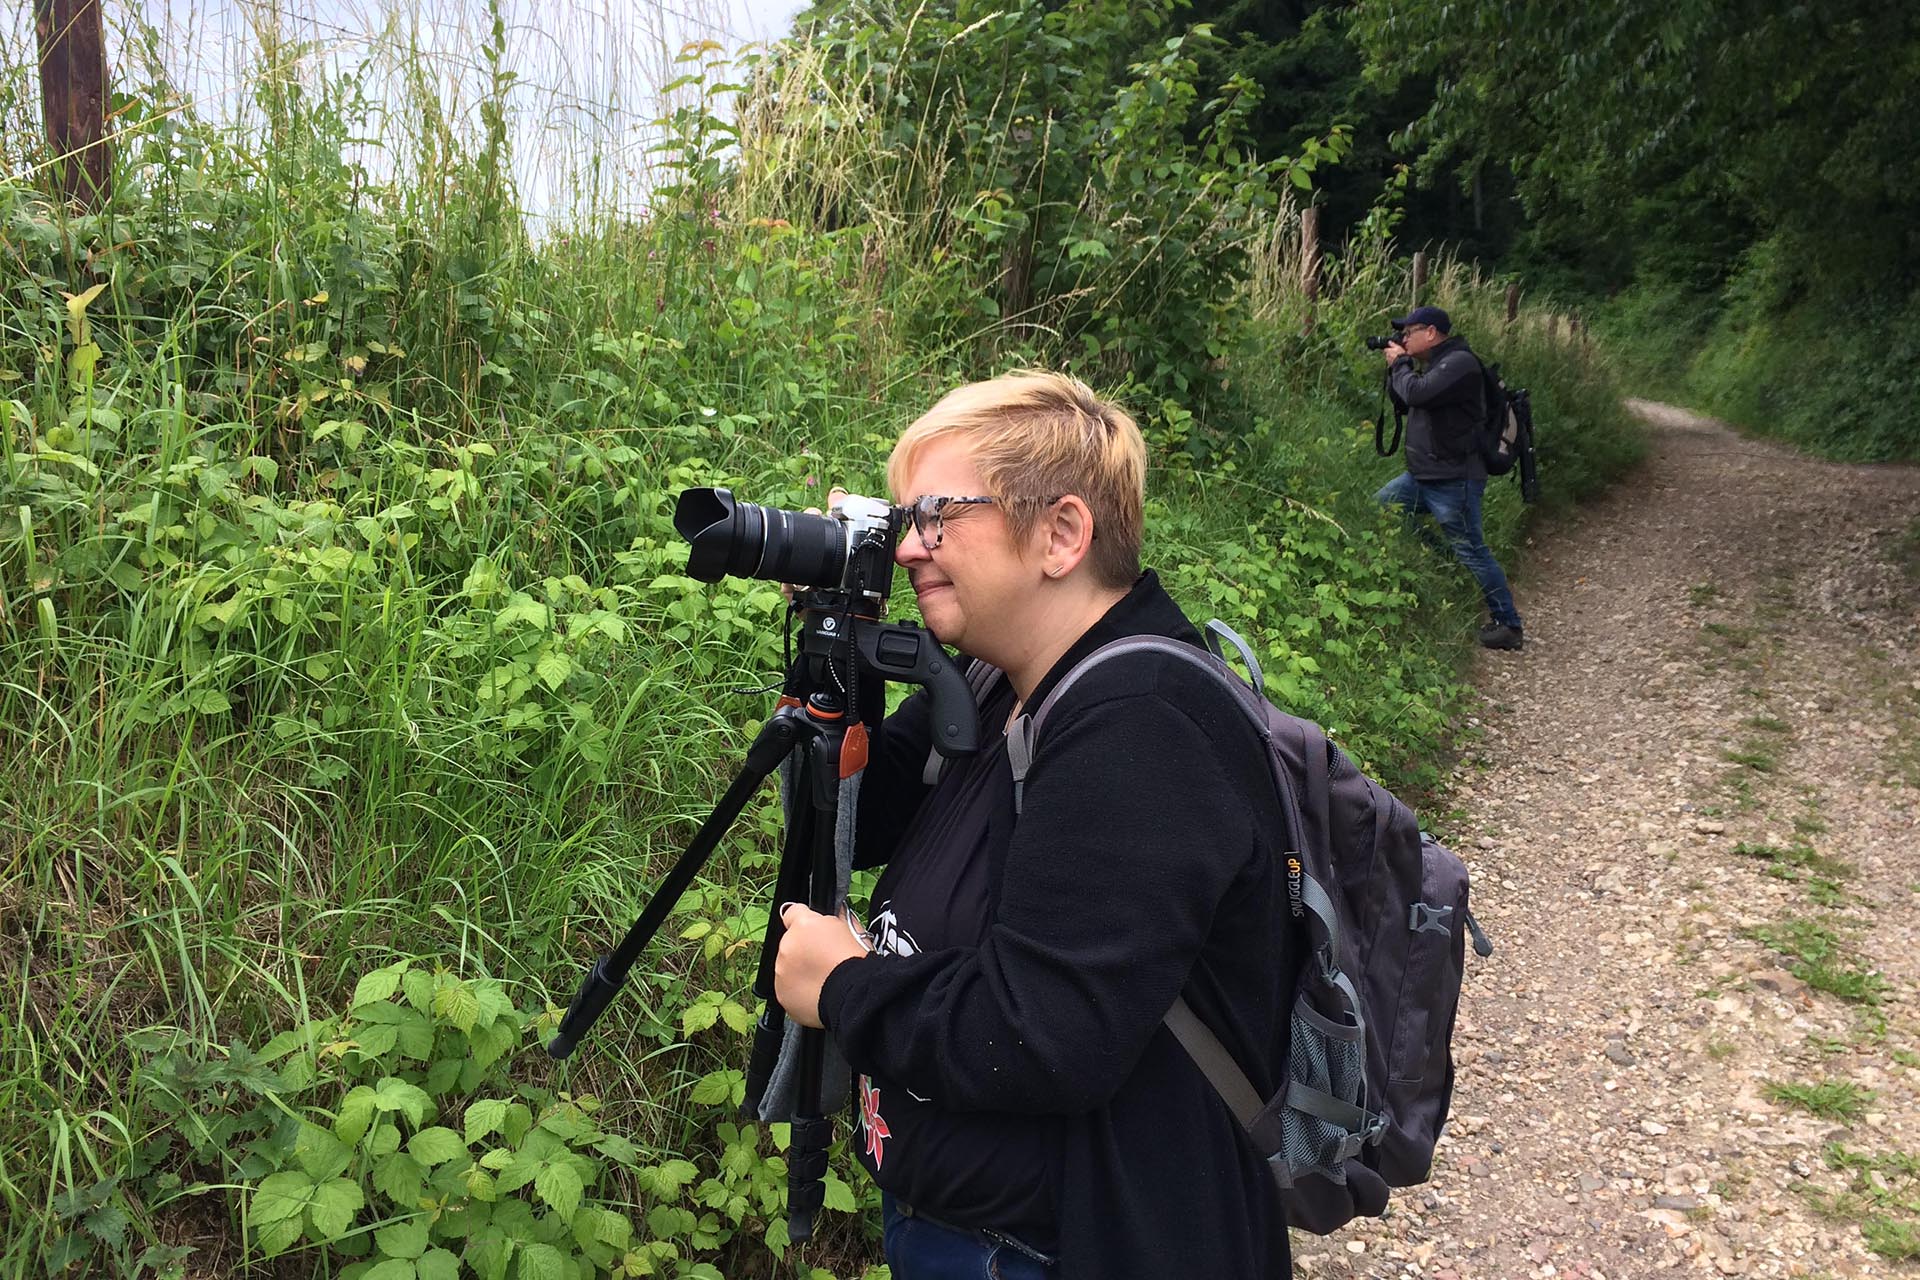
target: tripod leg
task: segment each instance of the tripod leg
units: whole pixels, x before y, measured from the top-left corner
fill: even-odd
[[[562,1059],[570,1055],[580,1038],[590,1029],[623,984],[628,971],[674,907],[755,790],[807,734],[806,717],[796,708],[784,707],[764,725],[746,755],[747,760],[673,869],[669,873],[615,951],[595,961],[547,1048],[551,1056]]]
[[[797,752],[788,782],[788,833],[754,990],[765,1001],[747,1076],[746,1105],[748,1112],[768,1122],[789,1121],[792,1133],[786,1155],[789,1173],[787,1226],[790,1241],[808,1240],[823,1202],[827,1152],[832,1132],[825,1065],[828,1043],[825,1032],[789,1023],[780,1007],[774,985],[774,960],[785,932],[778,910],[786,902],[801,902],[822,913],[836,912],[843,891],[837,857],[841,800],[848,795],[839,776],[845,732],[833,705],[810,706],[809,721],[816,735]]]

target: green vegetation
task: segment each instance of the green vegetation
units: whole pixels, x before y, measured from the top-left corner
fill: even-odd
[[[1528,219],[1502,266],[1568,298],[1592,299],[1598,329],[1646,390],[1840,458],[1881,459],[1920,457],[1920,430],[1898,410],[1916,352],[1920,247],[1908,231],[1920,209],[1920,164],[1907,140],[1918,101],[1910,69],[1920,45],[1920,23],[1857,0],[1812,7],[1627,0],[1575,12],[1481,1],[1438,7],[1411,0],[1356,0],[1348,14],[1372,86],[1434,87],[1425,113],[1402,115],[1425,186],[1513,179]]]
[[[781,819],[771,791],[750,808],[576,1061],[559,1066],[531,1047],[590,959],[623,931],[733,772],[768,700],[744,694],[781,665],[782,608],[772,583],[690,581],[668,514],[680,488],[721,483],[758,502],[802,508],[836,481],[873,492],[897,429],[953,382],[1036,362],[1075,369],[1137,410],[1154,446],[1149,555],[1191,613],[1228,617],[1256,643],[1273,697],[1321,721],[1389,785],[1412,792],[1438,778],[1460,706],[1459,666],[1478,608],[1466,576],[1407,537],[1370,500],[1394,467],[1371,456],[1379,364],[1358,346],[1411,291],[1388,240],[1400,207],[1389,189],[1307,301],[1291,199],[1351,145],[1344,130],[1319,128],[1287,158],[1256,159],[1239,134],[1255,88],[1200,78],[1209,33],[1182,28],[1168,6],[1035,4],[905,27],[824,21],[812,43],[729,67],[695,49],[655,153],[648,210],[623,213],[584,188],[570,223],[533,235],[513,185],[506,24],[475,42],[490,88],[473,119],[452,119],[423,69],[397,101],[373,102],[361,72],[318,69],[264,23],[240,118],[217,122],[184,105],[137,30],[117,71],[115,197],[94,214],[47,201],[32,130],[7,130],[0,218],[0,744],[10,786],[0,804],[0,982],[14,998],[0,1032],[0,1270],[154,1275],[293,1271],[363,1277],[764,1274],[785,1248],[779,1130],[739,1124],[735,1111]],[[1528,314],[1508,332],[1496,282],[1443,259],[1427,290],[1533,389],[1552,504],[1603,486],[1638,450],[1608,367]],[[872,1253],[868,1183],[836,1180],[818,1239],[780,1266],[852,1275]],[[14,52],[0,72],[0,119],[32,117],[31,63]],[[1524,522],[1512,485],[1489,495],[1489,539],[1511,556]],[[380,138],[388,168],[369,170],[356,139]]]
[[[1767,1082],[1764,1093],[1770,1100],[1792,1104],[1823,1118],[1846,1121],[1856,1120],[1874,1096],[1872,1092],[1845,1080],[1826,1080],[1812,1083],[1794,1082]]]
[[[1790,972],[1813,988],[1865,1006],[1878,1006],[1886,990],[1886,980],[1876,971],[1857,967],[1843,938],[1830,924],[1796,917],[1778,924],[1758,926],[1748,931],[1750,935],[1791,960]],[[1833,895],[1832,882],[1816,879],[1810,887],[1819,898],[1823,892],[1830,902]]]

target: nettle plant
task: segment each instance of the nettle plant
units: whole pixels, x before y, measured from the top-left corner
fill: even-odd
[[[312,1020],[274,1037],[256,1054],[239,1045],[212,1059],[147,1038],[142,1047],[158,1051],[145,1070],[170,1113],[168,1130],[144,1150],[142,1163],[151,1170],[184,1153],[199,1165],[226,1166],[243,1194],[242,1224],[251,1246],[268,1259],[305,1246],[333,1257],[343,1280],[544,1280],[661,1275],[720,1280],[718,1269],[689,1255],[724,1245],[747,1223],[760,1226],[767,1247],[784,1254],[785,1126],[721,1124],[717,1170],[706,1178],[690,1159],[648,1160],[632,1141],[599,1125],[597,1100],[511,1081],[506,1065],[532,1032],[549,1029],[556,1010],[533,1015],[516,1008],[498,982],[424,970],[404,960],[363,976],[345,1015]],[[715,1072],[694,1083],[692,1100],[717,1106],[737,1102],[739,1072]],[[655,1202],[639,1224],[614,1198],[636,1191]],[[851,1192],[841,1183],[841,1207],[853,1209]]]

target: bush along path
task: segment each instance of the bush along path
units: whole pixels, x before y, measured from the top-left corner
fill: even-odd
[[[1296,1236],[1301,1276],[1491,1280],[1709,1275],[1838,1277],[1920,1275],[1920,519],[1920,469],[1820,464],[1664,406],[1633,405],[1654,427],[1648,461],[1605,499],[1535,536],[1537,549],[1520,584],[1529,640],[1524,653],[1483,655],[1476,675],[1483,705],[1449,794],[1454,809],[1429,821],[1469,857],[1477,915],[1497,944],[1490,960],[1472,957],[1455,1045],[1458,1074],[1452,1119],[1429,1185],[1397,1194],[1390,1216],[1326,1239]]]

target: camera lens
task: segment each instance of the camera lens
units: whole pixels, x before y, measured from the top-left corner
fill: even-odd
[[[675,530],[690,543],[687,574],[710,583],[726,576],[748,577],[802,586],[833,587],[842,584],[848,556],[846,524],[834,517],[797,513],[735,500],[726,488],[684,490],[677,501],[674,519]]]

